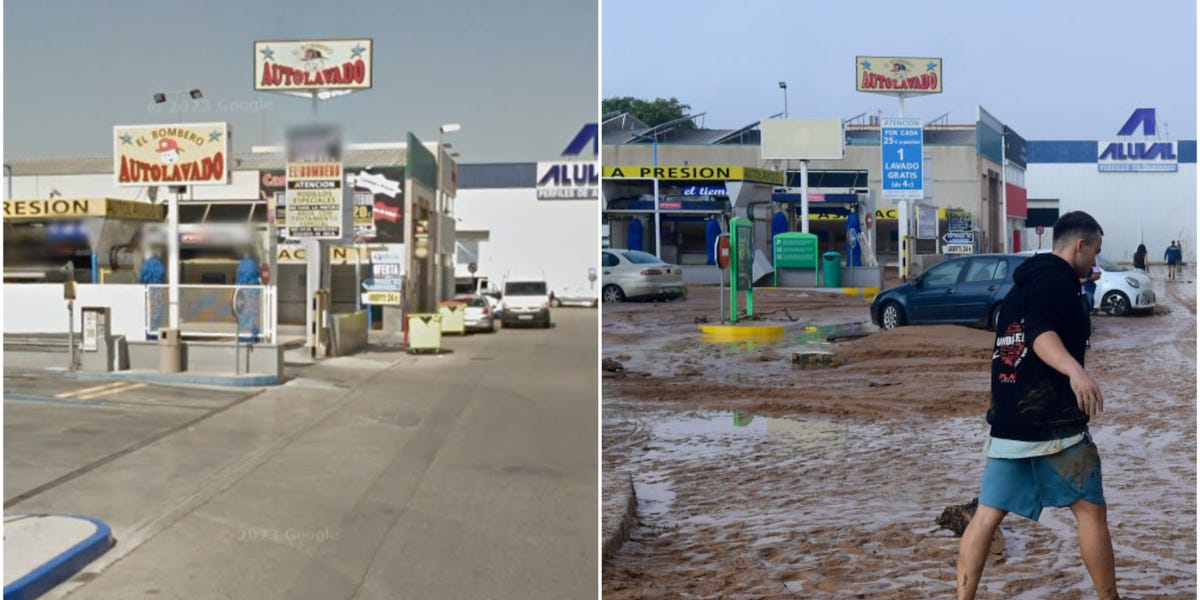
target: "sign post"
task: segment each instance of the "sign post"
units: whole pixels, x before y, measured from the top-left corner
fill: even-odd
[[[919,119],[905,119],[905,97],[943,93],[942,59],[935,57],[914,57],[856,56],[856,91],[894,96],[898,99],[898,118],[884,118],[881,124],[881,151],[883,166],[883,198],[897,200],[900,250],[899,273],[902,280],[908,280],[911,250],[909,243],[909,200],[922,200],[923,136]],[[896,153],[903,147],[903,153]],[[892,168],[889,174],[889,161]]]
[[[348,240],[355,220],[352,212],[353,188],[343,184],[340,130],[336,136],[336,156],[321,152],[322,128],[327,132],[332,126],[315,123],[300,131],[289,130],[287,134],[287,178],[285,197],[287,219],[284,237],[302,240],[308,254],[306,313],[306,343],[315,358],[319,341],[316,319],[329,311],[317,311],[318,298],[328,262],[328,243],[320,240]],[[373,40],[368,38],[353,39],[289,40],[260,40],[253,43],[254,87],[256,91],[277,93],[310,99],[314,121],[319,100],[371,89],[373,73]],[[305,163],[309,169],[293,173],[292,163]],[[293,187],[293,181],[303,182],[303,187]],[[337,187],[330,187],[335,172]],[[297,223],[297,230],[290,228],[293,222]]]
[[[883,118],[881,124],[882,198],[898,201],[900,256],[900,278],[906,281],[909,274],[909,240],[909,200],[919,200],[923,198],[923,132],[920,120],[913,118]]]
[[[331,124],[314,123],[290,128],[286,134],[286,151],[287,167],[285,174],[286,237],[305,243],[307,258],[306,344],[316,357],[321,330],[325,325],[316,299],[322,288],[324,267],[328,262],[328,248],[321,240],[342,240],[348,224],[344,221],[345,191],[342,163],[342,141],[340,128]]]
[[[168,339],[178,339],[180,326],[179,299],[179,204],[189,185],[227,185],[231,182],[230,162],[230,128],[226,122],[207,123],[113,126],[114,184],[119,187],[137,187],[167,185],[171,192],[167,205],[168,309]],[[161,364],[178,371],[178,346],[164,345],[160,351]]]
[[[723,233],[718,235],[714,241],[714,255],[716,259],[717,266],[723,271],[729,268],[730,260],[730,243],[729,234]],[[718,277],[720,286],[719,299],[719,317],[720,323],[725,324],[724,307],[724,297],[725,293],[724,284],[724,276]]]

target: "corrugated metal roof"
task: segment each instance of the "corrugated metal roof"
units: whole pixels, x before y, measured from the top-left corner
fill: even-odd
[[[458,164],[458,188],[465,189],[510,188],[530,188],[536,186],[536,163],[484,163],[484,164]],[[4,163],[11,166],[13,176],[57,176],[113,173],[112,157],[59,158],[15,159]],[[406,151],[401,149],[348,150],[343,163],[347,168],[386,167],[405,166]],[[286,166],[283,156],[279,154],[248,153],[236,155],[233,171],[262,170],[281,170]]]
[[[671,131],[660,136],[659,143],[661,144],[665,143],[685,145],[694,144],[701,144],[706,145],[711,144],[732,132],[734,130],[695,129],[697,130],[679,130]]]
[[[76,157],[74,158],[55,158],[15,159],[5,160],[4,164],[11,167],[13,176],[42,175],[100,174],[113,172],[113,157]]]
[[[531,188],[536,186],[537,168],[536,163],[493,163],[489,164],[478,164],[458,165],[458,189],[492,189]]]
[[[114,169],[112,156],[100,157],[68,157],[25,159],[12,159],[4,162],[11,167],[13,176],[37,176],[95,174],[112,174]],[[369,149],[367,150],[349,150],[345,152],[343,163],[346,167],[378,167],[403,166],[406,161],[406,149]],[[241,153],[234,156],[232,170],[283,169],[286,162],[282,154]]]
[[[624,111],[604,120],[601,126],[601,136],[604,143],[609,144],[623,144],[638,139],[631,134],[649,129],[648,125],[636,117]]]
[[[1055,140],[1057,141],[1029,141],[1027,147],[1027,163],[1096,163],[1098,155],[1097,140],[1079,141]]]
[[[1178,144],[1178,159],[1180,163],[1197,163],[1197,140],[1180,140]]]

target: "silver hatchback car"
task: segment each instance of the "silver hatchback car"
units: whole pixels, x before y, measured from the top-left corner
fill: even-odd
[[[480,331],[490,333],[496,331],[496,323],[494,311],[485,296],[472,294],[461,294],[454,297],[454,300],[460,301],[466,304],[464,311],[464,328],[469,331]]]
[[[614,249],[602,249],[602,279],[601,298],[606,302],[620,302],[628,298],[671,298],[687,296],[687,288],[683,281],[683,268],[666,262],[653,255],[642,251]]]

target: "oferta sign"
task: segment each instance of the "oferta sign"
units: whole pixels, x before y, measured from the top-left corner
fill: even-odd
[[[1156,135],[1156,116],[1154,108],[1137,108],[1116,135],[1128,138],[1117,141],[1098,141],[1098,154],[1097,163],[1099,172],[1178,172],[1177,142],[1154,139]],[[1142,130],[1144,138],[1140,140],[1129,140],[1140,126]]]
[[[229,183],[230,173],[228,168],[229,146],[229,128],[227,123],[195,123],[185,124],[118,126],[113,127],[114,159],[114,177],[117,186],[140,187],[151,185],[223,185]]]
[[[603,167],[603,177],[615,179],[655,179],[677,181],[724,181],[735,180],[757,182],[783,186],[784,178],[783,172],[740,166],[721,166],[617,166]]]
[[[908,95],[938,93],[942,93],[942,58],[856,56],[856,91],[863,92]]]
[[[259,41],[254,42],[254,57],[255,63],[254,84],[256,91],[278,92],[304,96],[323,91],[340,91],[345,93],[372,88],[372,38],[300,41],[293,40]]]

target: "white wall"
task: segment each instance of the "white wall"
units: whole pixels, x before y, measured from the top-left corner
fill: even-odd
[[[528,268],[544,270],[552,289],[589,289],[588,268],[597,268],[599,253],[599,205],[597,200],[537,200],[535,188],[522,189],[459,189],[455,204],[458,230],[489,230],[489,239],[479,244],[480,254],[477,275],[499,280],[510,270]]]
[[[3,288],[3,331],[8,335],[27,333],[67,333],[70,327],[68,323],[67,301],[63,299],[63,284],[5,284]],[[99,307],[106,306],[110,308],[112,335],[124,335],[131,340],[144,340],[146,316],[145,285],[102,284],[78,284],[72,320],[76,333],[81,331],[80,308],[85,307]]]
[[[1030,163],[1026,173],[1028,199],[1059,199],[1059,214],[1082,209],[1098,220],[1105,232],[1102,253],[1111,260],[1129,263],[1139,243],[1146,243],[1149,261],[1160,262],[1171,240],[1182,240],[1185,262],[1195,263],[1197,254],[1196,209],[1196,163],[1180,163],[1176,173],[1120,173],[1098,172],[1096,164]],[[1035,232],[1030,239],[1023,238],[1023,245],[1038,245]],[[1051,233],[1048,227],[1043,239],[1043,245],[1049,246]]]

